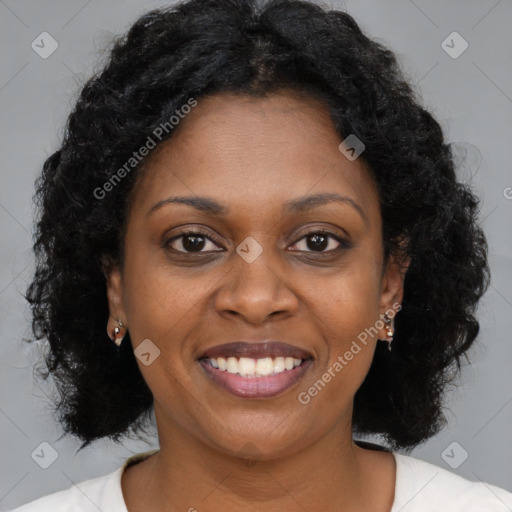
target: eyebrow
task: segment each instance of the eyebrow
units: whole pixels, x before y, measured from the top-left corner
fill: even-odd
[[[350,205],[357,211],[365,222],[368,223],[368,219],[362,207],[351,198],[335,193],[319,193],[286,201],[283,206],[284,210],[291,213],[299,213],[333,202]],[[231,209],[219,203],[214,199],[209,197],[195,196],[172,196],[157,202],[148,212],[148,216],[165,205],[175,203],[188,205],[206,214],[217,216],[227,216],[231,211]]]

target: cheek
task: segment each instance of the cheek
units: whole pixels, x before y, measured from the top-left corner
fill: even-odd
[[[126,313],[129,320],[129,331],[134,350],[138,354],[137,347],[145,340],[149,340],[155,345],[148,345],[151,359],[149,364],[145,364],[142,359],[137,358],[137,363],[146,383],[153,393],[155,401],[165,405],[166,414],[170,414],[176,423],[187,421],[188,415],[181,418],[175,415],[175,411],[181,411],[189,407],[189,390],[193,388],[193,379],[189,366],[191,346],[187,342],[191,334],[196,331],[200,294],[206,293],[204,281],[197,279],[197,283],[191,283],[190,279],[178,278],[176,272],[172,273],[166,268],[148,264],[147,259],[135,254],[126,259],[125,271],[126,279],[124,288],[125,292]]]
[[[331,370],[336,376],[332,381],[345,381],[343,385],[347,393],[354,393],[362,382],[372,362],[377,337],[374,325],[379,318],[380,290],[380,267],[378,261],[359,255],[336,275],[329,278],[309,298],[309,305],[318,320],[317,324],[326,345],[326,358],[322,361],[323,371]]]
[[[130,332],[134,346],[147,338],[153,341],[162,351],[170,352],[181,357],[172,359],[174,365],[183,360],[188,360],[190,355],[185,351],[191,351],[191,346],[187,341],[190,336],[196,334],[205,311],[207,301],[213,287],[217,286],[222,276],[219,272],[195,271],[191,268],[173,268],[169,265],[153,264],[150,256],[142,251],[132,253],[126,260],[125,269],[124,297]]]
[[[366,257],[362,252],[354,253],[349,263],[334,274],[323,280],[321,284],[310,290],[312,294],[309,299],[310,304],[331,329],[331,335],[337,337],[341,335],[342,340],[357,334],[374,323],[378,319],[379,313],[381,282],[381,270],[378,260]]]

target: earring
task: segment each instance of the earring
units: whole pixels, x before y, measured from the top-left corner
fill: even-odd
[[[392,322],[386,312],[384,315],[384,320],[387,325],[386,329],[386,333],[387,337],[385,339],[388,343],[388,350],[391,351],[392,349],[391,347],[393,339],[394,333],[392,326]]]
[[[120,319],[116,319],[117,323],[118,321],[118,326],[115,327],[112,332],[111,338],[117,346],[117,347],[121,347],[120,346],[126,333],[126,329],[124,329],[124,325]]]

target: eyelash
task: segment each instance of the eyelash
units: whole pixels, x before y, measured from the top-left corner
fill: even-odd
[[[341,238],[335,234],[327,230],[320,228],[316,229],[304,234],[292,245],[296,245],[300,241],[310,236],[317,234],[323,235],[331,238],[340,244],[336,249],[332,249],[328,251],[298,251],[315,254],[332,254],[349,248],[352,246],[348,241]],[[175,241],[190,236],[200,236],[205,238],[214,243],[218,244],[209,234],[199,229],[186,231],[173,237],[164,243],[164,247],[167,248]],[[172,248],[169,250],[182,254],[205,254],[211,251],[202,251],[196,252],[178,251]],[[222,252],[220,251],[212,251],[215,252]]]

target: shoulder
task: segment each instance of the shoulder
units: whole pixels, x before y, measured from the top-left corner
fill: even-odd
[[[512,493],[488,483],[471,481],[436,465],[405,455],[393,452],[397,465],[395,500],[391,512],[431,512],[442,510],[446,512],[504,512],[512,509]]]
[[[71,511],[82,512],[118,512],[128,512],[123,495],[121,483],[122,474],[127,467],[143,460],[156,453],[158,448],[144,452],[135,454],[125,460],[123,464],[114,471],[106,475],[83,481],[68,488],[39,498],[8,512],[67,512]]]
[[[99,512],[97,510],[117,512],[127,512],[124,503],[120,483],[121,474],[123,467],[121,467],[116,470],[106,475],[87,480],[73,485],[68,488],[39,498],[10,511],[11,512],[69,512],[70,510],[84,512]]]

